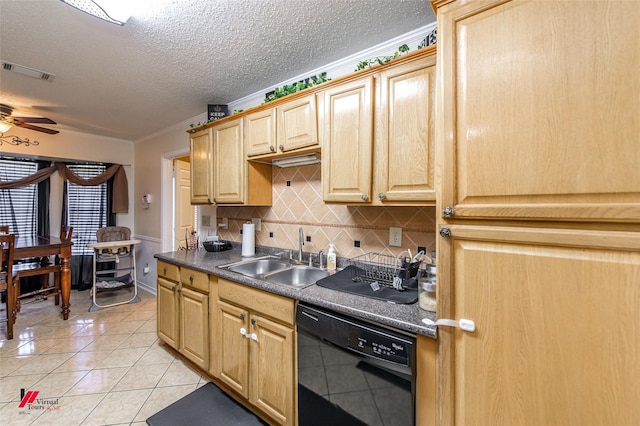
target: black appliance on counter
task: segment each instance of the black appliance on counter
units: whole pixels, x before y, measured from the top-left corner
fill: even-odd
[[[224,240],[216,240],[214,241],[204,241],[203,246],[207,252],[219,252],[233,249],[231,242]]]
[[[415,424],[415,336],[374,324],[309,304],[301,303],[297,306],[296,319],[298,338],[298,400],[299,426],[352,425],[364,425],[381,424],[387,426],[409,426]]]

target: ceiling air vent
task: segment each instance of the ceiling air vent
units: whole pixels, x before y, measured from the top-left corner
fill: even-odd
[[[25,76],[51,82],[55,79],[55,75],[53,74],[42,71],[13,63],[2,60],[2,70],[12,71]]]

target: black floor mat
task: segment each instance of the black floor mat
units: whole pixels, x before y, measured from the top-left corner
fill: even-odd
[[[155,414],[147,419],[146,423],[151,426],[174,426],[178,425],[201,426],[217,425],[222,426],[254,426],[268,425],[212,383],[208,383]]]

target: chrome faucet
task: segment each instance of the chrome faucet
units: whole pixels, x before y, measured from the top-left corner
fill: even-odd
[[[290,262],[292,259],[292,250],[287,249],[277,253],[273,256],[275,256],[279,257],[286,254],[289,256],[287,258]]]
[[[324,250],[322,249],[318,252],[317,259],[318,257],[319,268],[322,269],[323,269],[323,258]]]
[[[302,263],[302,247],[304,244],[304,236],[302,227],[300,227],[299,230],[299,248],[298,259],[299,263]]]

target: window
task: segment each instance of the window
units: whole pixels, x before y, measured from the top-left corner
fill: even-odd
[[[24,187],[12,189],[4,189],[0,190],[0,224],[9,225],[11,232],[20,235],[37,235],[37,217],[38,207],[37,184],[32,184]],[[38,166],[36,162],[24,160],[4,159],[0,159],[0,180],[5,181],[11,181],[27,177],[37,172]]]
[[[94,186],[83,186],[67,182],[67,224],[73,227],[73,238],[72,255],[93,255],[92,249],[86,248],[86,244],[96,242],[96,230],[107,225],[107,182]],[[89,179],[105,172],[106,166],[97,164],[67,165],[67,167],[82,179]]]

